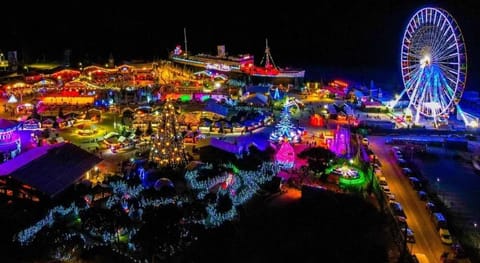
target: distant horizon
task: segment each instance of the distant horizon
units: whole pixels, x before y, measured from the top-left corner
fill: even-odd
[[[22,10],[22,20],[18,16],[18,12],[5,12],[1,47],[1,51],[17,50],[26,61],[35,62],[43,59],[62,61],[65,48],[72,51],[71,61],[89,60],[93,63],[104,64],[111,53],[117,63],[137,59],[147,61],[168,58],[168,54],[177,44],[184,45],[184,28],[187,32],[188,48],[191,54],[205,53],[216,54],[216,45],[225,45],[226,51],[231,55],[248,53],[255,56],[255,62],[259,63],[263,55],[267,37],[274,61],[279,67],[324,68],[339,68],[339,74],[359,75],[363,79],[371,78],[375,81],[396,84],[400,81],[400,49],[404,31],[412,15],[421,8],[428,6],[442,8],[449,12],[457,22],[465,39],[468,62],[467,90],[479,90],[480,77],[471,73],[480,72],[480,38],[476,31],[480,26],[480,8],[475,0],[463,0],[460,5],[456,0],[436,0],[414,1],[380,0],[366,2],[352,2],[337,0],[314,3],[295,3],[273,6],[269,3],[245,2],[234,7],[196,2],[180,8],[177,3],[165,2],[160,9],[150,3],[141,3],[130,5],[81,4],[73,8],[55,5],[60,11],[52,13],[49,4],[37,2],[29,3],[27,9],[19,3],[7,3],[16,7],[7,10]],[[50,14],[34,20],[40,14]],[[386,74],[376,74],[383,70]],[[174,17],[165,14],[169,11]]]
[[[370,85],[370,81],[374,81],[375,85],[387,90],[403,90],[403,85],[401,73],[399,64],[397,69],[380,67],[367,67],[363,66],[353,67],[345,67],[333,65],[325,65],[317,64],[315,65],[295,65],[294,68],[300,68],[305,70],[305,81],[328,81],[336,78],[351,81],[365,85]],[[117,59],[113,53],[115,64],[116,66],[126,63],[146,63],[161,60],[168,60],[168,56],[151,59],[143,58]],[[479,91],[478,86],[479,78],[470,72],[469,71],[467,78],[467,86],[466,91],[470,90]],[[34,64],[53,63],[62,65],[62,58],[50,59],[47,56],[45,61],[32,61],[24,64]],[[91,65],[103,65],[108,62],[108,56],[97,62],[92,62]],[[79,59],[72,59],[70,67],[73,68],[78,68]],[[261,59],[255,58],[256,64]],[[279,65],[282,67],[285,65]]]

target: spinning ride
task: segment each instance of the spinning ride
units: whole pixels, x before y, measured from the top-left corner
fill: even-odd
[[[458,25],[452,16],[444,9],[428,7],[421,9],[414,14],[407,25],[402,42],[401,55],[401,62],[402,76],[405,89],[402,94],[406,93],[409,98],[408,108],[413,109],[415,115],[414,122],[418,123],[421,115],[428,118],[433,118],[435,122],[448,117],[449,113],[453,111],[459,102],[465,87],[467,72],[467,58],[464,40]]]

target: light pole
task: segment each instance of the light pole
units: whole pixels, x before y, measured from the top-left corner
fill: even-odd
[[[474,233],[475,243],[475,247],[477,247],[479,242],[478,241],[477,232],[478,234],[477,229],[477,223],[475,222],[473,223],[474,229]]]
[[[437,186],[437,194],[441,201],[443,202],[440,191],[440,178],[438,177],[436,178]]]

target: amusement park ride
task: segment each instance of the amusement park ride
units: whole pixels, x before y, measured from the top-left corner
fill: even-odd
[[[439,8],[426,7],[419,10],[411,18],[404,33],[401,50],[401,67],[404,89],[393,105],[395,106],[403,95],[407,94],[409,102],[405,112],[405,118],[418,125],[422,120],[433,120],[435,128],[448,120],[449,115],[457,111],[466,126],[476,127],[478,124],[474,117],[462,111],[458,106],[465,87],[467,72],[467,58],[464,39],[457,23],[447,11]]]

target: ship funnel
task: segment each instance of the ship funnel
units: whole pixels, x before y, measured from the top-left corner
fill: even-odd
[[[217,48],[217,56],[221,58],[225,58],[226,57],[225,46],[226,45],[218,45]]]

